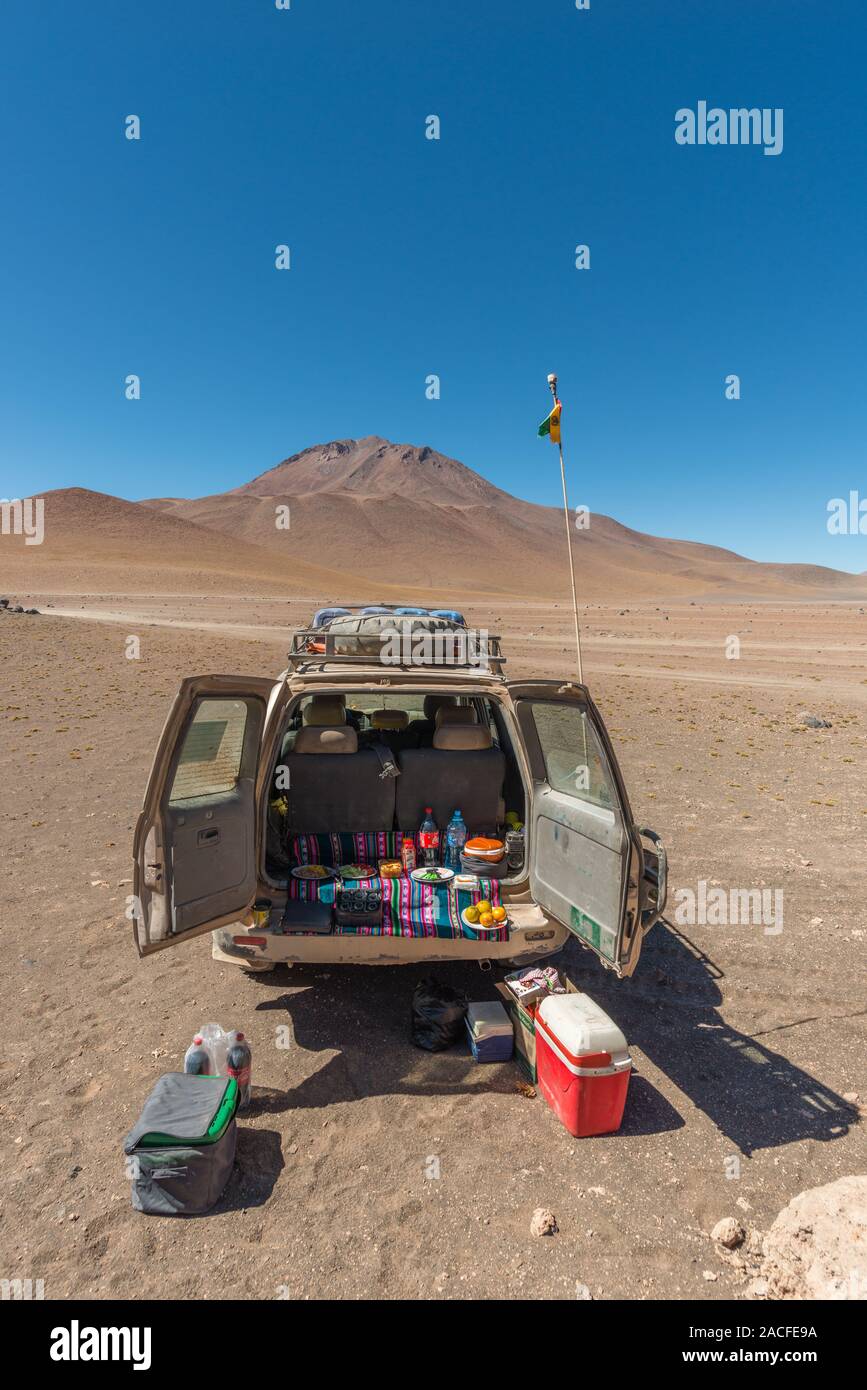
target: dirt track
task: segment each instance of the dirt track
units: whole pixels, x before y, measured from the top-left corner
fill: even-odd
[[[139,615],[121,623],[9,615],[0,619],[4,736],[2,928],[8,1026],[0,1076],[3,1140],[0,1273],[44,1279],[46,1296],[485,1297],[572,1297],[582,1283],[597,1297],[730,1297],[744,1286],[713,1252],[705,1233],[725,1214],[764,1228],[799,1190],[863,1169],[864,1142],[851,1092],[864,1096],[864,922],[867,814],[867,618],[856,606],[591,608],[587,614],[587,678],[611,728],[639,821],[659,829],[671,849],[673,890],[705,880],[725,886],[782,888],[786,923],[780,936],[749,926],[656,928],[633,980],[619,984],[576,946],[564,963],[570,975],[608,1008],[626,1032],[638,1065],[620,1135],[573,1142],[543,1103],[517,1094],[513,1067],[476,1067],[466,1054],[424,1056],[407,1042],[407,1012],[417,970],[301,969],[252,979],[212,963],[207,937],[139,963],[122,912],[129,886],[131,833],[156,739],[180,675],[198,671],[277,672],[287,644],[280,627],[296,609],[266,601],[153,602],[113,597],[112,612]],[[193,1029],[211,1017],[245,1026],[255,1048],[256,1107],[241,1127],[238,1172],[212,1216],[178,1224],[132,1213],[119,1143],[157,1074],[178,1066]],[[469,612],[506,637],[510,676],[569,672],[568,627],[560,610],[500,608]],[[529,1237],[530,1214],[541,1204],[556,1211],[561,1233],[547,1240]],[[468,965],[443,971],[479,998],[492,994],[490,979]],[[807,730],[796,721],[805,709],[832,721],[831,730]],[[125,660],[124,637],[142,636],[142,660]],[[251,634],[197,629],[201,622],[239,624]],[[725,660],[724,641],[741,635],[741,659]],[[144,624],[162,616],[195,624],[189,628]],[[277,1047],[278,1027],[289,1024],[292,1047]]]

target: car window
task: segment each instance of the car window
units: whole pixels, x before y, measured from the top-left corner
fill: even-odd
[[[350,691],[345,693],[346,709],[368,716],[376,710],[385,709],[400,709],[406,711],[410,720],[424,719],[424,694],[408,693],[395,691],[385,695],[372,695],[368,693],[354,693]],[[303,711],[314,697],[306,696],[296,708],[291,721],[293,727],[300,727],[303,720]]]
[[[224,793],[233,789],[239,779],[248,713],[247,703],[240,700],[202,699],[199,703],[187,728],[169,797],[171,803]]]
[[[405,710],[411,720],[424,718],[424,694],[394,691],[386,695],[354,694],[347,694],[347,705],[369,716],[376,710],[385,709],[398,709]]]
[[[531,702],[531,708],[545,764],[547,781],[553,789],[609,810],[614,810],[618,805],[617,790],[605,752],[594,727],[585,710],[575,703]]]

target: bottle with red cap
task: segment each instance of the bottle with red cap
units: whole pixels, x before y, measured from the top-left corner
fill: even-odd
[[[439,830],[433,817],[432,807],[426,807],[418,838],[420,851],[425,865],[431,867],[437,866],[439,855],[440,835]]]
[[[234,1078],[238,1084],[239,1100],[239,1108],[244,1108],[249,1104],[252,1092],[252,1051],[243,1031],[232,1030],[229,1035],[229,1043],[226,1066],[227,1075]]]
[[[203,1035],[196,1034],[184,1057],[184,1072],[189,1074],[212,1075],[213,1071],[212,1059],[209,1051],[205,1045]]]

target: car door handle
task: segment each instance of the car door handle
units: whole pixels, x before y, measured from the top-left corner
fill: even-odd
[[[218,843],[220,839],[220,831],[218,827],[210,827],[199,830],[197,836],[197,847],[209,847]]]

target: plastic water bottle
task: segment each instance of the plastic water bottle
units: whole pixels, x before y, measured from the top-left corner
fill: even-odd
[[[211,1074],[217,1076],[224,1076],[226,1072],[226,1063],[229,1044],[229,1034],[225,1032],[221,1025],[217,1023],[208,1023],[201,1030],[203,1044],[211,1058]]]
[[[185,1053],[184,1062],[184,1073],[191,1074],[209,1075],[213,1074],[211,1056],[204,1044],[204,1040],[201,1034],[196,1034],[192,1043]]]
[[[239,1092],[239,1108],[244,1108],[249,1104],[252,1092],[251,1078],[252,1070],[252,1050],[242,1031],[234,1030],[229,1034],[229,1045],[227,1055],[227,1074],[237,1081]]]
[[[438,828],[433,818],[432,807],[425,807],[425,817],[422,822],[419,833],[419,846],[425,866],[432,867],[437,866],[440,837]]]
[[[461,811],[456,809],[447,827],[446,834],[445,865],[458,873],[461,868],[461,853],[467,838],[467,828],[462,816]]]

